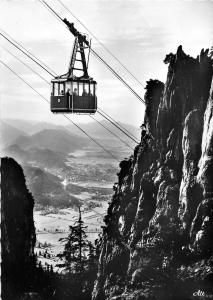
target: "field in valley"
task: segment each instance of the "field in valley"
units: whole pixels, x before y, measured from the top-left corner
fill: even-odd
[[[79,216],[78,209],[69,208],[67,209],[61,209],[56,213],[52,213],[46,214],[42,211],[35,211],[34,216],[36,231],[37,241],[35,251],[38,256],[38,260],[41,261],[43,266],[52,264],[54,268],[54,270],[60,272],[60,269],[56,265],[61,262],[56,255],[63,251],[64,245],[58,240],[61,238],[67,237],[70,225],[73,225]],[[86,231],[88,240],[94,242],[98,237],[101,232],[101,226],[104,225],[103,218],[106,212],[108,204],[105,201],[101,206],[91,210],[85,210],[84,211],[82,207],[82,219],[87,227]]]

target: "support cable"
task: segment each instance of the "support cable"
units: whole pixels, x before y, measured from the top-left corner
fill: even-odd
[[[39,0],[39,2],[43,4],[45,6],[46,6],[47,9],[54,15],[55,15],[55,17],[64,23],[62,18],[57,14],[55,10],[53,10],[49,4],[44,0]]]
[[[30,59],[32,59],[32,57],[40,63],[41,65],[45,66],[48,70],[54,74],[54,76],[55,76],[59,75],[56,73],[42,61],[33,54],[22,45],[13,39],[9,34],[4,31],[5,30],[0,29],[4,34],[5,35],[7,36],[10,41],[11,44],[11,41],[15,44],[19,46],[19,48],[23,48],[22,49],[26,52],[25,54],[24,52],[25,56],[27,52],[28,55],[31,56]],[[18,49],[20,50],[22,50],[20,49]],[[52,74],[51,76],[53,76]]]
[[[104,117],[111,123],[120,130],[132,140],[136,143],[139,143],[137,141],[124,131],[115,124],[108,118],[105,116],[99,111],[97,112]]]
[[[9,42],[23,53],[37,64],[41,67],[52,76],[54,77],[54,75],[43,66],[37,61],[26,52],[19,47],[6,37],[4,34],[0,33],[0,35],[1,35]]]
[[[129,131],[120,124],[114,119],[104,111],[102,109],[98,108],[99,112],[100,111],[109,118],[114,122],[112,123],[115,123],[127,133],[137,140],[137,137],[136,137]],[[136,129],[141,130],[139,128]]]
[[[121,81],[134,95],[138,98],[138,100],[145,104],[144,98],[143,100],[131,87],[115,70],[103,59],[101,57],[98,53],[91,48],[91,51],[93,54],[95,56],[111,71],[115,77]]]
[[[94,118],[94,116],[90,115],[90,117],[98,123],[109,132],[117,138],[123,143],[127,146],[132,150],[134,150],[131,146],[124,141],[117,135],[101,123],[101,122]]]
[[[42,76],[36,71],[28,65],[26,64],[20,59],[16,56],[3,46],[1,45],[0,45],[3,49],[16,59],[29,69],[38,76],[49,85],[51,84]]]

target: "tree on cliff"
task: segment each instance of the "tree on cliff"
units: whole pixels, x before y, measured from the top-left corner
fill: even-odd
[[[164,63],[167,64],[173,63],[175,60],[175,54],[171,53],[170,53],[168,54],[167,54],[164,60]]]

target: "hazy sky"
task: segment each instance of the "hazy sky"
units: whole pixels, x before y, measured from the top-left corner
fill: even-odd
[[[202,1],[196,0],[191,1],[183,0],[175,1],[141,0],[61,0],[127,67],[145,86],[145,81],[151,78],[165,81],[168,66],[163,63],[166,54],[175,51],[181,43],[186,53],[196,57],[202,48],[208,48],[213,45],[213,1],[206,0]],[[58,74],[64,74],[67,70],[74,38],[64,26],[52,16],[38,0],[0,0],[0,28],[6,32],[54,70]],[[139,126],[142,122],[144,109],[143,104],[99,62],[96,58],[91,55],[89,67],[89,73],[98,83],[98,106],[117,120]],[[1,79],[1,118],[19,118],[54,122],[60,124],[67,124],[65,117],[53,115],[50,111],[49,106],[38,95],[7,70],[4,66],[0,65]],[[4,49],[0,48],[1,58],[6,63],[43,95],[48,98],[50,97],[50,89],[48,85],[9,54]],[[144,89],[134,80],[116,62],[94,39],[92,43],[94,49],[143,97]],[[52,78],[7,42],[0,36],[0,45],[6,48],[25,62],[50,81]],[[46,0],[59,14],[63,18],[65,17],[75,24],[80,31],[85,32],[84,28],[63,8],[57,0]],[[80,122],[87,122],[91,120],[88,116],[72,116],[73,120]]]

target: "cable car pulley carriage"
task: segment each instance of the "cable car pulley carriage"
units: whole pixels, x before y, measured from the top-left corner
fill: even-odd
[[[54,78],[51,82],[52,86],[51,101],[51,111],[55,113],[62,113],[85,114],[93,114],[97,111],[96,83],[88,74],[88,66],[90,50],[90,44],[86,38],[86,36],[78,32],[74,27],[73,23],[69,23],[65,18],[64,22],[68,27],[71,32],[75,37],[75,39],[69,67],[68,73]],[[74,71],[79,71],[83,72],[83,76],[75,76]],[[87,61],[86,60],[85,49],[89,50]],[[76,63],[81,66],[82,67],[76,67]]]

